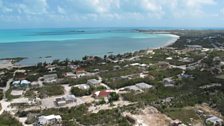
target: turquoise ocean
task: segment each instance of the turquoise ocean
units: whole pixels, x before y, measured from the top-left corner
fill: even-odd
[[[167,34],[152,34],[140,32],[137,31],[133,28],[44,28],[40,29],[4,29],[0,30],[0,59],[5,58],[26,57],[28,58],[20,62],[21,64],[26,65],[30,65],[45,61],[49,62],[55,59],[63,60],[67,58],[74,60],[78,60],[86,55],[91,56],[89,55],[99,56],[108,55],[108,52],[113,52],[113,54],[120,54],[128,52],[131,52],[143,49],[154,48],[162,47],[171,42],[173,42],[178,38]]]

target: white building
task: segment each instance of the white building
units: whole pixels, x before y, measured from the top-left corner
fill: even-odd
[[[93,79],[91,79],[87,81],[87,84],[91,86],[95,86],[100,84],[101,82],[99,80]]]
[[[49,75],[44,75],[43,78],[45,83],[52,83],[56,82],[58,77],[57,74],[47,74]]]
[[[86,90],[90,89],[90,86],[87,84],[78,84],[80,85],[76,85],[73,87],[78,87],[79,89]]]
[[[175,81],[171,78],[164,78],[163,81],[165,87],[174,87]]]
[[[62,119],[60,115],[51,115],[47,116],[42,116],[38,117],[38,122],[37,120],[36,126],[41,126],[56,125],[60,125],[62,121]]]
[[[153,86],[143,82],[141,83],[134,84],[137,86],[135,87],[137,87],[144,90],[144,89],[148,89],[153,88]]]
[[[215,116],[211,116],[210,118],[206,119],[206,123],[209,124],[211,123],[212,124],[215,126],[222,126],[223,122],[223,120]]]

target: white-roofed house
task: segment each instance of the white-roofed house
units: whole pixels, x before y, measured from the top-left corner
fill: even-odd
[[[56,98],[55,103],[57,104],[55,105],[62,106],[63,106],[70,103],[76,102],[76,97],[73,95],[67,95],[65,96],[60,98]]]
[[[134,84],[137,85],[135,86],[143,90],[153,88],[153,86],[143,82],[141,83]]]
[[[174,87],[175,81],[171,78],[164,78],[163,81],[164,86],[167,87]]]
[[[223,126],[223,119],[220,118],[215,116],[211,116],[211,117],[206,119],[206,124],[210,124],[214,126]]]
[[[42,116],[38,117],[38,119],[35,125],[36,126],[51,126],[49,125],[57,126],[61,125],[62,119],[60,115],[50,115],[46,116]]]
[[[91,86],[95,86],[100,85],[101,81],[95,79],[91,79],[87,81],[87,84]]]
[[[87,84],[78,84],[80,85],[76,85],[73,87],[78,87],[79,89],[86,90],[90,89],[90,86]]]
[[[12,84],[13,87],[16,88],[28,88],[30,86],[31,82],[27,80],[22,80],[20,81],[14,81]]]
[[[43,78],[45,83],[52,83],[57,82],[58,77],[57,74],[47,74],[49,75],[44,75]]]

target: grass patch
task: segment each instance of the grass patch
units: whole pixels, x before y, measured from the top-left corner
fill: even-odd
[[[224,74],[216,76],[216,78],[220,79],[224,79]]]
[[[64,87],[60,85],[47,85],[42,87],[41,87],[37,89],[38,93],[39,93],[40,97],[41,98],[49,96],[53,96],[62,95],[64,94]]]
[[[173,119],[178,119],[182,121],[182,122],[186,124],[191,123],[192,123],[191,120],[191,118],[195,120],[200,120],[200,119],[193,109],[179,108],[173,108],[165,110],[165,114],[166,114]]]
[[[4,112],[1,116],[0,114],[0,126],[22,126],[22,125],[19,121],[14,118],[8,113]]]
[[[11,95],[12,89],[11,88],[9,89],[5,92],[6,99],[10,101],[13,99],[19,98],[21,96],[15,96]]]

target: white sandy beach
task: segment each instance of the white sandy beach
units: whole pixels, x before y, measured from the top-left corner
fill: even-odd
[[[172,34],[166,34],[164,35],[169,36],[173,38],[164,45],[166,47],[171,45],[175,43],[180,37],[180,36]]]
[[[12,60],[0,60],[0,69],[9,68],[13,67],[14,66],[11,61]]]

